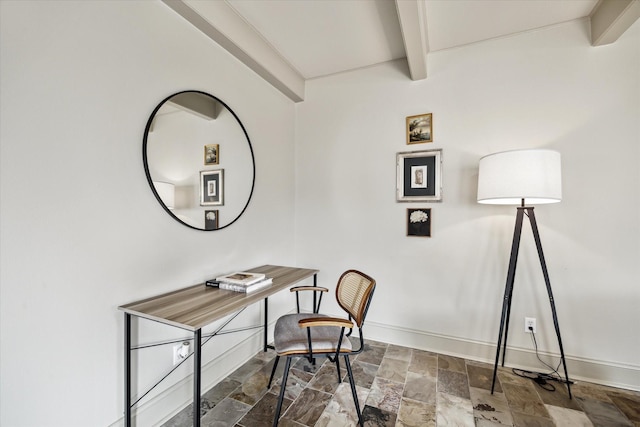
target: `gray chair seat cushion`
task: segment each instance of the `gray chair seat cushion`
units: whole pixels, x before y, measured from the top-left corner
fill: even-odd
[[[279,318],[276,324],[274,334],[274,346],[277,354],[308,353],[308,345],[307,328],[301,328],[298,323],[299,320],[308,318],[319,317],[329,317],[321,314],[306,313],[285,315]],[[340,336],[341,328],[336,326],[317,326],[311,328],[312,348],[314,353],[335,353]],[[341,352],[350,352],[352,349],[351,341],[346,337],[347,329],[344,335],[340,350]]]

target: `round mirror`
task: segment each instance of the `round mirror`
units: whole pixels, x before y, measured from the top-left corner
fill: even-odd
[[[183,91],[167,97],[155,108],[146,125],[143,143],[143,155],[145,172],[150,186],[155,196],[163,207],[174,219],[191,228],[208,231],[225,228],[237,220],[246,209],[252,196],[255,180],[255,161],[251,143],[244,127],[236,115],[224,102],[209,94],[198,91]]]

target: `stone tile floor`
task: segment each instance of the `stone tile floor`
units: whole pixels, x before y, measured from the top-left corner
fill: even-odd
[[[479,426],[553,426],[640,427],[640,393],[582,382],[572,385],[573,399],[569,399],[565,385],[554,383],[556,392],[546,391],[532,381],[513,374],[511,369],[501,368],[493,396],[490,392],[493,366],[460,358],[367,340],[365,351],[351,360],[365,426]],[[202,396],[201,425],[208,427],[236,426],[259,427],[272,425],[285,359],[280,362],[271,390],[266,388],[274,360],[274,351],[265,353],[261,352]],[[291,368],[279,425],[283,427],[322,426],[356,426],[356,414],[348,381],[338,384],[335,365],[322,357],[315,366],[300,358]],[[192,409],[187,407],[162,426],[179,427],[192,426]]]

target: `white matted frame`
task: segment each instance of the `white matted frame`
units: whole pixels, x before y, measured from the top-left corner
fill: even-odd
[[[396,201],[401,202],[442,202],[442,149],[436,150],[429,150],[397,153],[396,167],[397,171],[397,180]]]
[[[200,206],[216,206],[224,205],[224,172],[223,168],[218,170],[204,171],[200,171]]]

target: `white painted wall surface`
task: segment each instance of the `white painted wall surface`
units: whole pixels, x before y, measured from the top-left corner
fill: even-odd
[[[320,268],[320,285],[332,286],[343,269],[357,267],[378,278],[379,285],[369,317],[369,337],[482,359],[493,358],[515,209],[476,205],[477,160],[483,155],[510,148],[546,147],[563,154],[564,199],[561,204],[536,208],[570,366],[594,378],[593,368],[603,368],[599,380],[639,388],[640,345],[635,326],[639,324],[640,220],[640,57],[640,28],[637,24],[613,45],[591,49],[585,21],[430,55],[429,79],[412,83],[400,61],[308,82],[306,100],[297,107],[159,2],[0,2],[0,263],[0,424],[10,426],[76,426],[117,424],[122,414],[122,317],[117,305],[194,283],[216,274],[271,262]],[[213,233],[196,232],[176,223],[157,205],[143,174],[141,149],[144,126],[154,106],[168,94],[185,89],[205,90],[223,99],[240,116],[251,138],[257,161],[256,189],[247,213],[231,228]],[[524,316],[537,317],[542,349],[556,353],[546,298],[530,235],[525,227],[514,300],[511,345],[525,355],[530,344],[520,325]],[[395,153],[421,149],[444,149],[444,202],[439,204],[400,204],[395,202]],[[190,399],[190,387],[179,379],[190,371],[187,366],[165,387],[142,405],[141,415],[155,422]],[[404,143],[405,116],[433,112],[435,143],[409,147]],[[405,238],[406,207],[432,207],[433,238]],[[169,349],[140,353],[140,390],[171,363]],[[142,343],[184,335],[141,322],[138,326]],[[243,337],[228,337],[204,351],[207,361],[218,356],[222,348],[245,349]],[[287,295],[272,299],[273,317],[292,306]],[[259,317],[257,306],[238,319],[244,325]],[[205,382],[221,372],[210,364]],[[234,359],[233,351],[215,360]],[[627,378],[606,376],[622,372]]]
[[[0,226],[1,280],[1,393],[0,426],[105,426],[117,422],[123,415],[123,314],[116,308],[125,303],[203,281],[211,276],[268,263],[294,265],[293,239],[294,187],[294,104],[159,2],[71,1],[1,1],[0,10],[1,222]],[[247,212],[233,227],[213,233],[194,231],[172,220],[158,205],[145,179],[141,149],[145,123],[158,102],[171,93],[187,89],[204,90],[227,102],[243,122],[252,141],[257,163],[256,188]],[[191,363],[169,378],[168,383],[141,403],[144,421],[138,425],[151,425],[190,399],[192,390],[186,383],[177,394],[165,389],[190,371]],[[171,346],[139,353],[140,372],[134,381],[141,392],[171,366]],[[137,326],[142,343],[190,334],[142,321]],[[247,333],[205,346],[205,362],[247,339]],[[293,307],[289,294],[270,299],[273,317]],[[241,324],[259,320],[259,304],[239,318]],[[225,369],[243,364],[242,355],[235,354]],[[169,403],[155,411],[148,402],[164,403]],[[210,368],[211,376],[222,373]]]
[[[429,78],[411,83],[403,61],[308,81],[305,102],[296,105],[296,246],[298,263],[313,264],[322,271],[321,284],[332,286],[340,273],[348,268],[359,268],[376,278],[379,284],[368,319],[371,338],[493,361],[516,212],[516,208],[476,204],[478,162],[481,156],[504,150],[524,148],[551,148],[562,153],[564,201],[535,208],[553,289],[570,375],[640,389],[640,309],[640,167],[640,23],[636,23],[616,44],[597,48],[590,47],[587,21],[577,21],[517,36],[494,40],[429,55]],[[524,329],[524,316],[537,317],[538,341],[543,352],[558,353],[549,305],[530,227],[525,223],[511,311],[512,319],[507,362],[541,368],[531,353],[533,346]],[[443,203],[395,203],[396,152],[443,149]],[[405,145],[405,116],[433,113],[434,143]],[[432,238],[406,237],[406,209],[412,207],[432,208]]]

